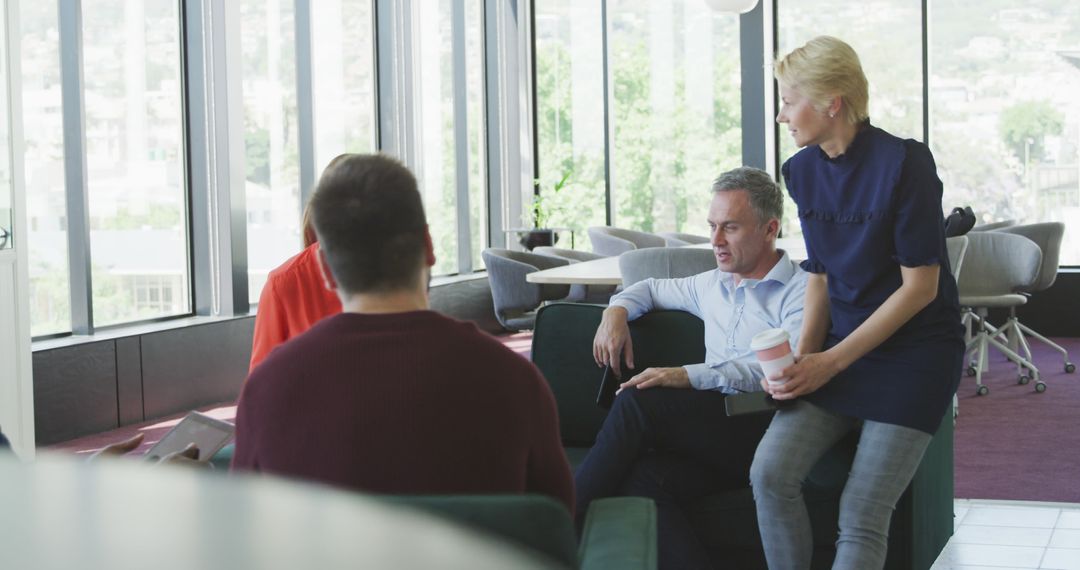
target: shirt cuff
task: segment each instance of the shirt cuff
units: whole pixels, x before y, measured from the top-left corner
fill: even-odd
[[[608,307],[623,307],[627,312],[627,321],[633,321],[640,317],[646,311],[642,311],[639,304],[628,300],[610,299]]]
[[[725,384],[722,375],[705,363],[696,364],[684,365],[683,367],[687,372],[690,383],[692,388],[698,390],[717,390],[727,393],[733,393],[738,392]]]

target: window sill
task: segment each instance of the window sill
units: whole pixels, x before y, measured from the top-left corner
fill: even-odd
[[[430,288],[435,288],[448,285],[487,278],[486,270],[481,270],[470,274],[462,275],[456,275],[433,277],[430,284]]]
[[[255,308],[247,315],[225,316],[218,317],[206,316],[190,316],[156,322],[138,324],[97,332],[92,335],[73,335],[55,338],[32,341],[32,352],[50,350],[130,337],[183,328],[217,323],[237,319],[252,318],[255,314]],[[431,281],[431,289],[475,280],[486,279],[486,271],[479,271],[468,275],[456,275],[435,277]]]
[[[73,335],[62,337],[32,341],[32,352],[44,351],[124,338],[195,326],[205,325],[239,319],[251,318],[255,314],[253,310],[249,315],[223,316],[218,317],[210,316],[191,316],[150,323],[143,323],[97,332],[91,335]]]

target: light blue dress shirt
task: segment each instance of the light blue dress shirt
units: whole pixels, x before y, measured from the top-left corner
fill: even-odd
[[[802,324],[804,300],[808,275],[782,251],[782,257],[763,279],[743,279],[736,285],[734,275],[717,269],[686,278],[672,279],[649,279],[636,283],[611,298],[610,305],[624,307],[628,312],[628,320],[633,320],[652,310],[681,310],[696,315],[704,321],[706,362],[684,366],[694,389],[717,390],[727,393],[761,391],[760,382],[765,376],[750,347],[750,341],[755,334],[770,328],[784,328],[791,336],[791,345],[796,347]]]

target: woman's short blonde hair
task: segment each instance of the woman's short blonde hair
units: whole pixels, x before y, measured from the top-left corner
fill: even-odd
[[[811,101],[816,109],[823,112],[828,108],[834,97],[842,97],[841,117],[850,124],[857,124],[868,118],[868,83],[858,56],[851,46],[839,39],[829,36],[818,36],[775,62],[774,75],[779,82],[796,90]]]

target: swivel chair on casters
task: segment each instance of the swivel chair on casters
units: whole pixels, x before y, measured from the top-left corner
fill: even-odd
[[[1049,222],[1009,226],[995,231],[1024,236],[1037,244],[1042,250],[1042,261],[1036,282],[1027,288],[1019,289],[1020,293],[1026,296],[1050,288],[1056,280],[1061,246],[1066,225],[1060,222]],[[1024,339],[1025,334],[1042,342],[1061,354],[1063,358],[1063,368],[1066,373],[1074,373],[1076,368],[1069,358],[1067,350],[1019,321],[1012,308],[1008,323],[1001,328],[1011,341],[1009,346],[1016,349],[1018,345],[1024,349],[1028,359],[1032,359],[1029,345]]]
[[[536,284],[527,282],[526,275],[536,271],[567,265],[569,260],[524,252],[514,251],[498,248],[489,248],[482,251],[482,258],[487,269],[491,289],[495,315],[501,325],[509,331],[532,330],[535,319],[536,311],[545,301],[564,299],[570,292],[570,285],[558,285]]]
[[[982,382],[982,375],[988,368],[988,346],[994,346],[1017,365],[1018,383],[1025,384],[1034,379],[1036,392],[1044,392],[1047,386],[1041,381],[1038,369],[1032,362],[1000,340],[1000,331],[985,320],[989,308],[1013,308],[1026,303],[1027,297],[1017,292],[1030,288],[1036,281],[1042,259],[1042,252],[1038,245],[1023,236],[991,231],[967,233],[969,245],[964,257],[963,268],[959,275],[958,284],[961,304],[965,311],[963,317],[969,339],[966,350],[968,366],[967,375],[976,377],[976,393],[983,396],[990,391]],[[1020,334],[1019,340],[1026,348],[1026,342]]]
[[[963,262],[969,243],[968,237],[960,235],[946,238],[946,243],[950,270],[954,279],[958,284]],[[953,415],[954,421],[958,414],[958,397],[954,393],[953,402]]]

